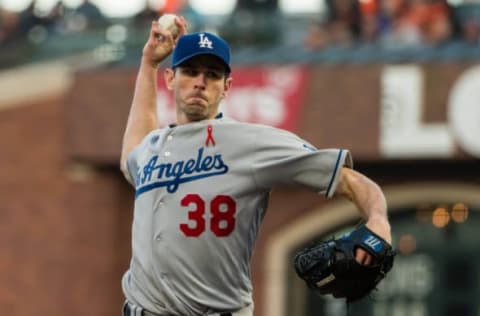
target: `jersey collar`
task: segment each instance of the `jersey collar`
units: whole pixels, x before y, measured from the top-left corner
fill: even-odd
[[[215,119],[219,119],[223,118],[223,114],[224,113],[220,112],[213,118]],[[177,126],[179,124],[174,123],[167,125],[171,128],[173,128]]]

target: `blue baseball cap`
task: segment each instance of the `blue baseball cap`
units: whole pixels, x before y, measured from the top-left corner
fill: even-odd
[[[220,37],[208,32],[199,32],[195,33],[192,33],[181,36],[178,41],[174,50],[172,58],[172,68],[175,68],[187,60],[195,56],[205,54],[216,56],[223,62],[228,73],[231,73],[230,64],[230,49],[228,43]]]

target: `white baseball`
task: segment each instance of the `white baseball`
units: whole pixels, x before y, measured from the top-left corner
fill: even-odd
[[[178,27],[175,22],[175,18],[178,17],[174,14],[164,14],[158,19],[158,23],[161,28],[170,31],[172,34],[173,38],[177,38],[179,31]]]

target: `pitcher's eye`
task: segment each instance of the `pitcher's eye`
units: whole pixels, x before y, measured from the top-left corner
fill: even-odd
[[[198,75],[198,70],[194,69],[196,68],[187,67],[183,67],[182,69],[182,73],[189,76],[194,76]]]
[[[207,78],[216,79],[221,79],[223,76],[223,72],[216,70],[210,70],[206,72],[206,76]]]

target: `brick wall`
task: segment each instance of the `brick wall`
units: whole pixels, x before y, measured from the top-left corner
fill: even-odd
[[[20,107],[14,107],[0,112],[0,180],[0,250],[0,309],[6,314],[19,316],[26,315],[86,315],[118,315],[123,299],[120,286],[120,278],[128,263],[130,251],[131,191],[122,179],[115,165],[100,167],[91,166],[70,160],[66,154],[64,98],[60,97],[28,103]]]

